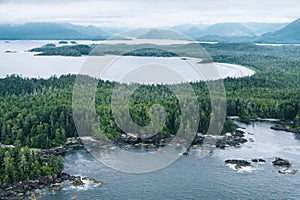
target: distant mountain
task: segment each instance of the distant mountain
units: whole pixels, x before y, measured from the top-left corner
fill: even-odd
[[[177,25],[169,28],[176,31],[177,31],[186,35],[192,38],[193,38],[197,37],[199,33],[201,33],[204,29],[208,27],[210,25],[198,24],[180,24],[182,25]]]
[[[178,24],[180,25],[176,25],[172,27],[168,27],[171,29],[179,32],[184,32],[189,30],[190,29],[195,28],[202,29],[207,27],[204,25],[202,26],[205,26],[201,28],[202,24]]]
[[[89,36],[96,37],[102,37],[106,38],[110,36],[111,36],[111,32],[110,34],[109,32],[94,26],[88,25],[90,26],[81,26],[75,25],[68,23],[64,25],[66,26],[65,27],[69,29],[74,30],[78,32]]]
[[[120,34],[122,33],[130,30],[130,28],[122,27],[101,27],[101,29],[109,33],[114,34]]]
[[[133,30],[116,35],[117,36],[129,39],[134,39],[132,38],[139,39],[164,39],[183,40],[190,40],[190,38],[181,33],[175,31],[170,29],[164,29],[146,28],[142,28],[144,29],[139,29]],[[114,35],[113,39],[115,37]]]
[[[206,36],[195,39],[195,40],[201,42],[212,42],[229,43],[253,43],[257,42],[257,40],[261,37],[257,36],[245,36],[237,37],[239,36],[233,37],[229,37],[211,36]]]
[[[144,34],[137,37],[139,39],[164,39],[181,40],[190,40],[190,38],[180,33],[176,32],[172,30],[164,29],[153,29],[148,32]]]
[[[171,29],[182,33],[187,35],[192,38],[197,39],[203,38],[202,40],[207,38],[213,41],[226,41],[232,39],[236,41],[249,41],[249,38],[253,37],[260,36],[266,33],[277,31],[287,25],[286,23],[261,23],[252,22],[248,23],[219,23],[211,25],[195,24],[184,24],[178,25],[171,27]]]
[[[178,25],[170,28],[172,29],[187,35],[190,37],[195,39],[205,37],[211,37],[213,36],[217,38],[222,37],[235,37],[256,36],[256,33],[252,30],[244,25],[240,23],[217,23],[219,24],[210,25],[206,25],[200,24],[196,25],[188,24]]]
[[[4,40],[17,39],[30,40],[37,39],[74,40],[88,39],[87,40],[117,39],[120,40],[126,40],[134,38],[143,39],[167,39],[188,40],[191,38],[200,41],[223,42],[250,42],[273,43],[300,43],[300,18],[289,24],[285,23],[258,23],[254,22],[248,23],[220,23],[212,25],[196,24],[182,24],[171,27],[168,29],[159,29],[147,28],[128,31],[130,28],[100,28],[93,26],[83,26],[66,23],[51,23],[47,22],[29,23],[20,25],[4,24],[0,24],[0,39]]]
[[[120,33],[118,36],[130,38],[137,38],[150,32],[151,31],[155,29],[149,28],[142,28],[140,29],[136,29],[127,31],[123,33]]]
[[[272,33],[268,33],[263,35],[260,39],[259,41],[261,42],[272,43],[300,43],[300,18],[289,24],[283,28],[279,30]]]
[[[260,36],[267,33],[276,31],[281,29],[287,25],[289,24],[287,23],[262,23],[254,22],[251,22],[247,23],[243,23],[244,26],[256,33],[256,35]]]
[[[103,39],[108,38],[110,34],[96,27],[90,26],[86,27],[63,23],[25,23],[27,24],[18,25],[4,24],[0,25],[0,39],[8,40],[11,39],[55,39],[59,40],[66,39]]]
[[[204,36],[213,35],[223,37],[233,37],[252,36],[256,36],[255,32],[248,28],[243,25],[244,24],[238,23],[218,23],[220,24],[215,24],[210,26],[202,32],[199,36]]]

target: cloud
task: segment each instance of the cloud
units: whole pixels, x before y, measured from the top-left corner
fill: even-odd
[[[184,23],[213,23],[235,21],[244,21],[287,22],[299,17],[300,9],[300,1],[296,0],[288,0],[284,1],[280,0],[269,1],[253,0],[188,0],[184,1],[180,0],[100,0],[63,0],[65,1],[57,0],[29,0],[25,1],[21,0],[0,0],[0,23],[22,23],[36,21],[45,21],[68,22],[83,24],[92,24],[100,26],[137,26],[141,27],[158,26],[169,26]]]

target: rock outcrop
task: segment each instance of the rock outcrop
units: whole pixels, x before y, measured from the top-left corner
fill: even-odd
[[[233,164],[238,166],[245,167],[251,166],[251,163],[245,160],[241,160],[233,159],[231,160],[227,160],[226,159],[225,164]]]
[[[274,166],[279,166],[290,167],[292,164],[287,160],[280,158],[277,157],[272,163]]]

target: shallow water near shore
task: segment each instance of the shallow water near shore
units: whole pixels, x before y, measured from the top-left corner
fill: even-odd
[[[271,122],[256,122],[249,125],[239,123],[237,124],[245,128],[247,139],[252,138],[254,142],[249,142],[241,146],[241,148],[226,148],[226,150],[215,149],[211,154],[201,160],[199,150],[193,150],[191,156],[186,157],[182,157],[168,167],[158,171],[144,174],[131,174],[120,172],[105,166],[83,150],[76,151],[65,156],[65,166],[64,171],[73,175],[89,176],[104,181],[104,185],[96,187],[92,186],[88,186],[85,188],[75,188],[67,185],[64,189],[51,193],[44,194],[41,199],[69,199],[73,198],[82,199],[123,199],[127,200],[146,199],[228,199],[300,199],[300,174],[291,175],[287,174],[279,174],[278,170],[283,168],[273,167],[271,163],[276,157],[281,157],[288,160],[293,164],[291,169],[300,169],[300,150],[299,152],[300,142],[293,133],[270,130]],[[266,160],[266,163],[258,164],[252,163],[252,167],[244,170],[235,170],[223,164],[226,159],[244,159],[250,161],[254,158],[261,158]]]
[[[203,77],[201,73],[207,72],[211,71],[211,67],[217,70],[213,75],[213,79],[216,79],[230,77],[239,77],[250,76],[254,74],[252,70],[238,65],[222,63],[206,64],[196,64],[201,60],[197,59],[193,62],[187,62],[178,57],[158,57],[112,56],[84,56],[80,57],[60,56],[35,56],[36,53],[28,52],[28,50],[51,43],[60,46],[59,41],[52,40],[31,40],[27,41],[21,40],[10,41],[7,43],[0,39],[0,58],[2,62],[0,64],[0,77],[3,78],[8,75],[16,74],[24,77],[37,78],[48,78],[52,76],[60,76],[66,74],[78,74],[88,59],[93,60],[100,66],[105,69],[106,65],[102,66],[108,58],[112,57],[111,60],[117,60],[101,78],[105,80],[118,81],[122,81],[122,77],[129,72],[146,64],[154,64],[161,67],[165,66],[169,69],[161,81],[158,81],[157,76],[162,72],[152,66],[148,66],[149,73],[144,72],[141,81],[139,76],[132,76],[129,82],[148,83],[153,83],[150,81],[145,81],[150,72],[155,79],[154,83],[176,83],[180,82],[205,80],[209,77]],[[180,81],[175,81],[172,77],[169,81],[169,74],[174,71],[175,75],[180,75]],[[92,44],[96,41],[78,41],[78,44]],[[199,70],[194,70],[196,65]]]

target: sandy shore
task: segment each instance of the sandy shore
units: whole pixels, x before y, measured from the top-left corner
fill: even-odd
[[[202,77],[201,80],[214,80],[228,78],[226,77],[238,78],[255,75],[255,73],[253,70],[243,66],[234,64],[222,63],[201,63],[201,59],[195,58],[183,58],[186,60],[193,66],[194,66]]]

